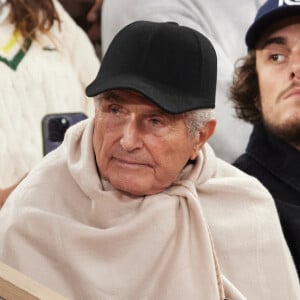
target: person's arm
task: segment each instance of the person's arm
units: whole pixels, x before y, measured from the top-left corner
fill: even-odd
[[[21,179],[14,184],[6,188],[0,188],[0,209],[1,209],[11,192],[16,188],[21,181],[25,178],[27,174],[25,174]]]
[[[8,188],[2,189],[0,189],[0,208],[2,207],[6,200],[9,195],[14,188],[13,186]]]

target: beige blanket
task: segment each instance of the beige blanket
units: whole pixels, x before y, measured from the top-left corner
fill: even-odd
[[[64,143],[59,149],[46,157],[13,194],[0,213],[0,259],[69,298],[81,300],[116,299],[133,300],[148,299],[185,300],[189,299],[216,300],[227,298],[238,300],[246,299],[255,300],[300,300],[297,276],[288,250],[282,234],[273,201],[265,189],[253,178],[246,175],[230,165],[216,158],[208,144],[200,152],[196,164],[187,166],[176,183],[163,193],[145,197],[132,197],[114,189],[108,182],[100,179],[98,175],[91,143],[93,120],[87,120],[69,130]]]

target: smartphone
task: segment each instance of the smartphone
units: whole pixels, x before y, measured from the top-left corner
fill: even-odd
[[[87,118],[86,114],[79,112],[73,112],[69,113],[64,113],[48,114],[43,117],[42,122],[42,131],[43,147],[43,151],[44,155],[57,148],[63,141],[66,130],[71,126]]]

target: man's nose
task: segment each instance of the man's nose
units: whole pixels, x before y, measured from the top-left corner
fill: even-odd
[[[296,79],[300,80],[300,50],[298,50],[296,54],[292,57],[291,62],[291,75],[292,79]]]
[[[141,148],[143,144],[142,141],[140,134],[140,130],[137,123],[136,118],[132,117],[125,123],[123,131],[123,135],[120,141],[120,143],[123,149],[129,152],[137,149]]]

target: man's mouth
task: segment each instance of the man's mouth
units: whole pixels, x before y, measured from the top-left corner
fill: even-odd
[[[119,164],[122,166],[130,168],[145,167],[151,167],[149,163],[147,163],[135,160],[130,159],[118,158],[114,157],[113,160],[114,160]]]
[[[286,99],[298,97],[300,100],[300,88],[294,88],[290,90],[283,98],[284,99]]]

